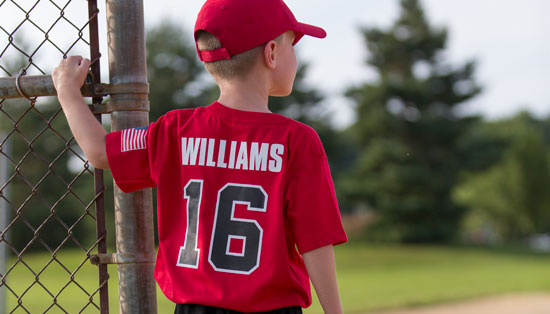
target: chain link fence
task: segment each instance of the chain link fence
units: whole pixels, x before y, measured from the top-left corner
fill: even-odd
[[[108,277],[106,265],[100,264],[98,281],[98,267],[89,262],[91,255],[106,252],[103,173],[90,166],[74,140],[56,98],[39,96],[51,94],[29,90],[36,86],[23,86],[22,82],[30,76],[46,76],[63,56],[78,54],[89,56],[92,61],[92,78],[99,79],[98,12],[96,0],[0,0],[0,215],[0,313],[108,313],[107,281]],[[92,102],[99,105],[102,97],[93,97]],[[15,83],[15,91],[8,87]]]

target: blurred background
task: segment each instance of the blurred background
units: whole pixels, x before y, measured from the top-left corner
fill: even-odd
[[[406,307],[414,307],[493,295],[550,292],[550,89],[548,85],[550,78],[550,21],[544,14],[550,10],[550,2],[541,0],[468,1],[434,0],[349,0],[339,1],[287,0],[299,21],[325,27],[329,36],[325,39],[303,38],[296,47],[300,65],[293,92],[288,98],[270,98],[270,110],[312,125],[320,135],[329,159],[343,219],[351,243],[336,248],[342,298],[346,312],[367,312]],[[203,1],[145,1],[148,75],[150,86],[151,122],[169,110],[207,105],[217,98],[219,92],[196,56],[192,31],[194,21]],[[27,74],[50,73],[61,57],[58,51],[34,56]],[[1,76],[6,76],[30,61],[13,49],[3,52],[0,60]],[[37,37],[30,26],[21,28],[13,40],[24,50],[34,51]],[[10,235],[16,247],[24,247],[31,236],[24,227],[13,227]],[[103,81],[108,81],[105,23],[100,23]],[[84,161],[68,157],[61,171],[75,172]],[[0,24],[6,30],[19,22],[0,9]],[[172,311],[172,306],[159,292],[159,314]],[[45,108],[58,106],[54,98],[38,100]],[[116,270],[112,267],[111,293],[116,294]],[[74,47],[71,54],[87,54],[85,48]],[[112,220],[112,201],[107,199],[108,219]],[[319,313],[321,307],[316,303],[306,313]],[[91,223],[81,231],[83,238],[94,227]],[[68,131],[60,118],[57,128]],[[110,246],[114,251],[114,236],[109,236]],[[48,241],[59,241],[53,232]],[[62,219],[75,219],[67,212]],[[11,190],[17,200],[18,188]]]

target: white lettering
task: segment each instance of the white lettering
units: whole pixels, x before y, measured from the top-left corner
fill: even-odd
[[[232,141],[231,143],[229,161],[228,168],[233,169],[234,169],[235,159],[236,147],[237,143],[236,141]]]
[[[248,170],[248,161],[247,146],[247,142],[242,141],[240,145],[239,151],[236,164],[234,169],[239,169]]]
[[[250,157],[250,165],[249,170],[257,170],[266,171],[267,163],[267,157],[268,153],[269,145],[268,143],[261,143],[261,147],[258,152],[259,144],[260,143],[254,142],[251,144]]]
[[[207,160],[206,165],[208,166],[215,167],[216,165],[216,164],[213,159],[214,150],[215,144],[215,139],[212,139],[212,138],[208,140],[208,147]]]
[[[226,140],[220,140],[218,157],[217,164],[218,167],[225,168],[227,167],[227,165],[224,160],[225,158],[225,154]]]
[[[198,139],[196,142],[194,138],[191,138],[187,139],[186,137],[182,137],[181,140],[182,161],[182,165],[194,165],[196,164],[197,154],[199,150],[200,141],[199,143]]]
[[[207,138],[201,138],[200,152],[199,157],[199,164],[200,166],[204,166],[205,165],[205,161],[207,146]]]
[[[280,172],[282,168],[282,158],[281,156],[284,152],[284,146],[280,144],[272,144],[271,147],[270,152],[270,156],[273,160],[269,160],[269,171],[274,172]]]
[[[231,141],[229,151],[227,149],[227,140],[220,140],[213,138],[205,138],[181,137],[181,151],[182,165],[187,166],[203,166],[243,170],[281,172],[283,165],[283,159],[285,147],[281,144],[276,144],[256,142],[236,141]],[[218,149],[216,158],[216,148]]]

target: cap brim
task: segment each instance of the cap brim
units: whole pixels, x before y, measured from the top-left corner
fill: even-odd
[[[301,23],[297,23],[293,29],[293,30],[296,34],[295,40],[294,40],[293,44],[295,44],[305,35],[307,35],[318,38],[325,38],[327,34],[325,30],[319,27],[307,24]]]

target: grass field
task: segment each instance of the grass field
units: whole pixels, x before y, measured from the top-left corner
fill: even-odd
[[[378,246],[359,243],[351,243],[336,248],[340,291],[346,313],[364,313],[370,310],[429,304],[501,293],[532,291],[550,291],[550,254],[536,254],[517,251],[473,248],[418,246]],[[39,276],[40,284],[36,283],[35,275],[21,263],[8,274],[7,283],[14,293],[20,295],[34,282],[21,299],[23,306],[31,313],[42,313],[51,306],[53,297],[46,293],[42,285],[57,295],[56,302],[69,313],[79,313],[88,302],[89,297],[78,285],[91,293],[96,289],[98,280],[96,266],[86,262],[74,276],[76,283],[70,283],[60,294],[59,292],[70,280],[71,275],[54,261]],[[58,254],[57,258],[72,272],[79,267],[84,257],[79,251],[66,251]],[[110,302],[111,313],[118,313],[118,300],[116,266],[108,266],[111,277],[109,284]],[[43,268],[52,256],[43,254],[31,254],[24,257],[25,263],[36,272]],[[158,291],[158,313],[173,313],[174,306]],[[12,292],[7,291],[9,313],[19,304]],[[321,309],[314,296],[314,305],[304,312],[308,314],[321,313]],[[47,313],[65,313],[59,308],[53,305]],[[81,313],[98,313],[94,306],[89,306]],[[12,313],[28,313],[20,308]]]

